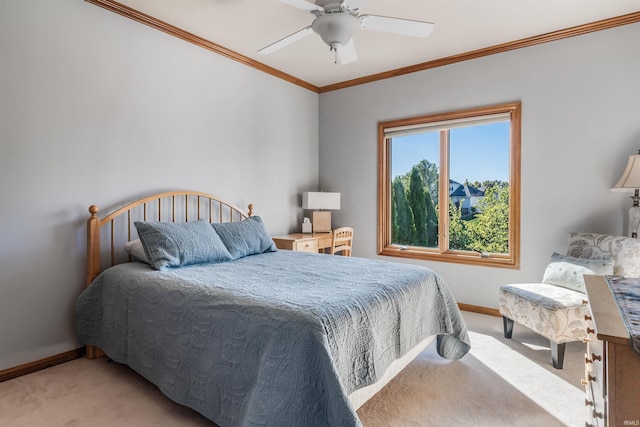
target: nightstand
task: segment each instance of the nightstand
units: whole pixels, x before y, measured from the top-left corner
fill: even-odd
[[[314,233],[310,234],[304,233],[295,233],[291,234],[272,237],[278,249],[309,252],[321,252],[331,247],[332,239],[332,233]]]

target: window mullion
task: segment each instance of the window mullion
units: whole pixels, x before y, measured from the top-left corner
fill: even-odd
[[[449,135],[450,131],[447,129],[439,131],[439,149],[440,157],[439,161],[440,165],[439,182],[439,194],[438,203],[439,207],[438,224],[438,249],[440,253],[446,253],[449,249],[449,161]]]

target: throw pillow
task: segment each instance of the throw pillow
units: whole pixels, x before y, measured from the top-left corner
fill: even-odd
[[[127,253],[131,256],[133,260],[145,263],[150,264],[150,263],[145,253],[144,248],[140,239],[136,239],[125,243],[124,248]]]
[[[545,271],[543,279],[543,283],[551,284],[580,292],[585,294],[584,274],[605,275],[609,275],[613,274],[614,260],[610,258],[604,259],[591,259],[579,258],[553,253],[551,260]]]
[[[179,267],[192,264],[229,261],[233,258],[207,220],[199,220],[198,221],[182,223],[137,221],[133,223],[137,230],[145,252],[151,266],[158,271],[170,267]]]
[[[273,252],[277,251],[275,244],[267,232],[262,219],[258,216],[253,216],[248,219],[238,222],[214,223],[212,225],[214,230],[218,234],[234,260],[240,258],[247,256],[267,252]]]

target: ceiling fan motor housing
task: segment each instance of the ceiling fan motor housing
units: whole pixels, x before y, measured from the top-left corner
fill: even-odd
[[[344,11],[348,7],[344,1],[328,0],[316,0],[315,4],[323,9],[325,13],[329,13],[340,12]]]
[[[333,48],[344,45],[350,41],[354,33],[361,27],[360,22],[357,17],[346,12],[341,12],[337,13],[330,13],[319,16],[313,21],[311,26],[314,32],[318,34],[326,44]]]

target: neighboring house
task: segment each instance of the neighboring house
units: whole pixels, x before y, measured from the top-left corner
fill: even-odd
[[[479,202],[484,196],[484,191],[472,186],[467,183],[461,184],[456,181],[449,179],[449,194],[450,198],[456,206],[461,208],[461,212],[463,215],[473,213],[476,211],[476,207]]]

